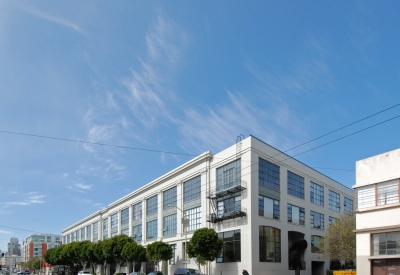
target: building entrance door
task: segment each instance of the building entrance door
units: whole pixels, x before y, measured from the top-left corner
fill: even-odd
[[[400,275],[400,259],[383,259],[381,260],[372,260],[372,275]]]

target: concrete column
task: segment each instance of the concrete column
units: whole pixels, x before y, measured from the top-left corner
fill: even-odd
[[[158,233],[158,237],[157,240],[162,240],[163,238],[163,193],[161,190],[158,195],[158,205],[160,206],[157,208],[161,210],[157,212]]]
[[[111,234],[111,215],[107,217],[108,223],[108,238],[110,238]],[[109,265],[108,267],[108,273],[109,271]]]
[[[147,234],[146,233],[147,226],[146,222],[147,210],[146,212],[147,206],[147,201],[145,198],[142,202],[142,245],[144,245],[146,241]]]

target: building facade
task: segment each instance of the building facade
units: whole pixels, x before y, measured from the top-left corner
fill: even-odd
[[[173,245],[174,255],[170,261],[162,263],[162,271],[168,275],[172,275],[176,268],[185,266],[198,268],[192,259],[185,261],[185,231],[189,242],[194,231],[202,227],[214,228],[225,243],[222,254],[202,272],[209,274],[238,275],[244,268],[251,274],[294,274],[297,265],[302,270],[301,274],[324,274],[329,265],[318,252],[318,244],[329,225],[343,213],[353,211],[353,190],[346,187],[283,153],[254,137],[251,136],[214,155],[210,151],[200,155],[111,204],[107,207],[64,229],[62,233],[64,243],[86,240],[95,242],[121,234],[132,236],[135,241],[145,246],[151,242],[161,240]],[[148,272],[153,266],[142,264],[142,270]],[[116,267],[109,267],[106,273],[112,275]],[[133,270],[128,266],[122,272],[128,273]]]
[[[61,245],[61,235],[47,234],[39,233],[35,233],[30,235],[23,240],[22,257],[25,262],[32,258],[38,258],[43,260],[44,255],[48,249],[57,247]]]
[[[354,187],[357,197],[356,206],[356,226],[357,254],[357,274],[373,275],[400,274],[400,205],[399,201],[400,193],[400,149],[399,149],[361,160],[356,162],[356,184]]]
[[[10,239],[10,243],[8,243],[8,255],[22,256],[21,255],[21,247],[19,243],[18,238],[13,237]]]

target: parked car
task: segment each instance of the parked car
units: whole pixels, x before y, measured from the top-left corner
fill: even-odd
[[[165,275],[160,271],[154,271],[147,274],[148,275]]]
[[[27,270],[24,270],[17,272],[17,274],[24,275],[29,275],[30,273],[31,272]]]
[[[179,268],[175,270],[174,275],[206,275],[202,273],[199,270],[190,268]]]
[[[89,274],[91,275],[92,273],[88,271],[80,271],[79,270],[78,275],[82,275]]]
[[[133,272],[128,275],[147,275],[145,273],[141,272]]]
[[[7,275],[11,273],[7,270],[4,270],[3,268],[2,272],[3,274],[7,274]]]

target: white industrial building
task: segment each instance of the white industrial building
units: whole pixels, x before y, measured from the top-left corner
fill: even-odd
[[[353,187],[357,193],[356,214],[357,274],[368,275],[384,275],[391,274],[395,275],[400,274],[400,205],[399,201],[400,193],[400,149],[399,149],[361,160],[356,162],[356,185]]]
[[[144,246],[159,239],[174,246],[174,256],[170,261],[162,263],[162,271],[168,275],[172,275],[176,268],[185,266],[183,211],[189,219],[186,226],[188,242],[195,230],[204,227],[213,227],[224,241],[223,254],[203,272],[207,274],[224,275],[239,275],[244,268],[251,274],[280,275],[295,274],[293,261],[289,261],[289,252],[295,250],[300,260],[301,274],[323,275],[330,264],[318,252],[318,244],[329,225],[343,213],[353,211],[353,190],[348,188],[254,137],[251,136],[216,154],[207,152],[200,155],[111,204],[105,208],[64,229],[62,233],[64,243],[85,240],[96,241],[109,238],[118,234],[127,234]],[[154,267],[144,263],[140,268],[147,273]],[[113,274],[116,266],[109,266],[106,274]],[[196,264],[189,259],[187,266],[197,268]],[[129,272],[133,269],[129,265],[120,272]]]

